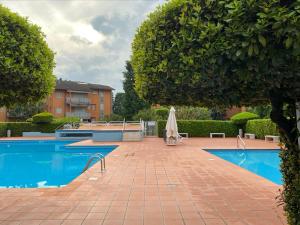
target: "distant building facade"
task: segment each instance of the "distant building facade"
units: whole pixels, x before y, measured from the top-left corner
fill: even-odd
[[[3,122],[7,121],[7,112],[5,107],[1,107],[3,108],[0,108],[0,121],[4,121]]]
[[[54,91],[51,96],[49,96],[46,102],[45,110],[52,113],[56,117],[78,117],[84,120],[97,120],[102,119],[111,115],[112,113],[112,91],[114,90],[112,87],[103,85],[72,81],[60,79],[56,81],[56,86]]]
[[[84,120],[100,120],[106,117],[109,117],[112,113],[112,91],[114,90],[112,87],[103,85],[72,81],[60,79],[56,81],[56,86],[54,92],[46,99],[45,103],[44,110],[50,112],[56,117],[78,117]],[[0,109],[0,121],[13,121],[17,118],[12,117],[8,111],[4,107]]]

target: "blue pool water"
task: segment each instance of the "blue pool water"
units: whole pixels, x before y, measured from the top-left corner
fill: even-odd
[[[65,146],[76,141],[58,141],[46,140],[38,141],[0,141],[0,187],[16,187],[23,188],[46,187],[59,187],[67,184],[80,175],[87,162],[91,156],[96,153],[101,153],[105,155],[112,151],[117,146],[96,146],[98,147],[75,146],[77,147]]]
[[[277,184],[282,184],[282,175],[280,171],[280,163],[279,150],[249,150],[251,149],[243,150],[239,150],[235,149],[229,150],[209,150],[210,153],[228,161],[248,170],[273,182]]]

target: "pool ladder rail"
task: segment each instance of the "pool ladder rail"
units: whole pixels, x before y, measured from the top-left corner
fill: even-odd
[[[240,166],[245,163],[247,159],[247,155],[245,149],[246,151],[246,145],[244,141],[239,134],[238,136],[237,134],[237,150],[241,149],[245,151],[242,151],[244,152],[237,154],[241,157],[243,157],[239,163],[237,164]],[[243,148],[240,148],[240,143],[242,147]]]
[[[237,149],[241,148],[239,147],[242,146],[242,149],[245,150],[246,149],[246,145],[244,141],[239,134],[238,136],[237,134]],[[241,146],[240,144],[241,142]]]
[[[100,159],[101,167],[101,172],[104,172],[106,168],[105,157],[103,154],[99,153],[96,153],[92,155],[86,164],[84,168],[81,173],[83,173],[88,169],[90,165],[93,161],[98,159],[99,161]]]

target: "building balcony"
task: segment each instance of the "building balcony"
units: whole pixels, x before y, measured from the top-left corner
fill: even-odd
[[[66,112],[66,116],[69,117],[76,117],[84,119],[90,119],[91,115],[90,113],[84,112]]]
[[[86,98],[71,97],[67,97],[66,99],[66,103],[72,105],[84,106],[88,106],[90,103],[90,99]]]

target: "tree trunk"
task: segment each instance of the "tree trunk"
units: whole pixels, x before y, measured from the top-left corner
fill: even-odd
[[[297,125],[298,131],[300,134],[300,102],[297,102],[296,105],[296,113]],[[300,149],[300,136],[299,134],[298,141],[298,146]]]
[[[300,152],[298,143],[299,133],[297,128],[296,109],[296,102],[288,101],[284,101],[281,96],[273,93],[271,97],[270,96],[272,107],[271,118],[278,126],[281,138],[281,140],[284,144],[280,153],[282,161],[281,166],[281,170],[283,177],[283,188],[282,197],[285,204],[284,208],[287,214],[288,223],[291,225],[300,225]]]

